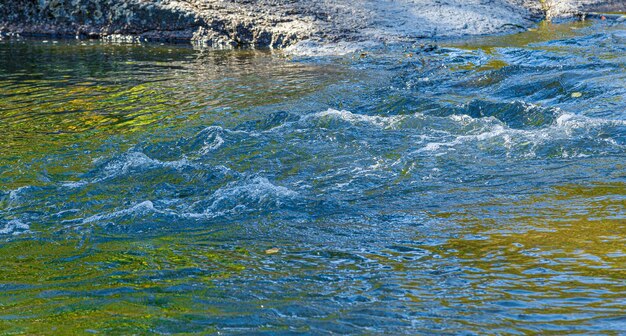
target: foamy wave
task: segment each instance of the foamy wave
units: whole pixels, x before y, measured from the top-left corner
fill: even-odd
[[[225,142],[223,138],[221,137],[220,132],[222,131],[221,126],[217,132],[212,132],[210,137],[208,137],[204,140],[204,144],[198,152],[201,155],[205,155],[212,151],[213,151],[217,149],[222,146]]]
[[[148,213],[164,213],[156,209],[151,201],[148,200],[137,204],[127,209],[124,209],[110,213],[100,214],[89,217],[82,220],[82,223],[85,224],[104,220],[108,220],[131,215],[142,215]]]
[[[353,113],[349,111],[343,110],[328,109],[328,110],[309,115],[304,119],[309,120],[334,119],[344,121],[353,125],[364,124],[374,125],[380,128],[392,128],[401,121],[407,118],[406,116],[372,116]]]
[[[557,118],[555,123],[555,127],[568,131],[579,129],[587,129],[600,126],[626,126],[626,121],[622,120],[614,120],[598,118],[592,118],[574,114],[568,113],[564,113]]]
[[[0,229],[0,235],[17,235],[24,234],[30,232],[30,226],[18,220],[11,220],[7,223],[6,223],[2,229]]]
[[[202,130],[192,137],[181,139],[178,144],[182,149],[192,156],[203,156],[209,154],[209,153],[218,149],[225,143],[223,136],[226,130],[219,126],[211,126]]]
[[[115,160],[107,164],[103,169],[104,174],[107,178],[126,174],[130,171],[136,168],[161,167],[166,167],[175,169],[179,169],[192,164],[187,159],[183,159],[175,161],[161,161],[153,159],[141,152],[131,151],[122,156],[119,160]]]
[[[435,141],[427,143],[416,152],[439,152],[443,150],[454,150],[457,146],[469,143],[475,143],[494,142],[494,144],[510,151],[517,146],[526,146],[530,145],[528,150],[533,151],[541,146],[548,145],[553,142],[562,140],[567,141],[573,141],[584,136],[593,139],[593,134],[603,128],[618,127],[626,126],[626,121],[593,118],[567,113],[561,113],[551,124],[541,128],[528,130],[512,128],[492,117],[475,118],[465,115],[451,115],[449,119],[463,126],[482,120],[490,121],[478,129],[479,133],[466,135],[450,135],[451,138],[446,141]],[[604,141],[614,146],[624,146],[608,137],[597,141]],[[575,156],[584,156],[583,153]],[[568,155],[565,150],[563,155]]]
[[[96,174],[101,176],[88,180],[83,180],[75,182],[66,182],[61,185],[68,188],[77,188],[92,183],[96,183],[120,176],[128,175],[135,170],[144,169],[163,167],[178,170],[188,167],[193,167],[197,166],[185,158],[174,161],[162,161],[150,158],[144,153],[137,151],[129,151],[123,155],[110,161],[96,171]]]
[[[272,184],[266,177],[255,177],[239,181],[232,182],[217,190],[207,199],[197,201],[192,204],[180,203],[184,200],[159,200],[157,204],[166,205],[163,209],[156,208],[152,201],[147,200],[136,204],[128,208],[106,213],[97,214],[83,219],[66,221],[68,224],[72,223],[80,225],[104,221],[108,221],[130,216],[143,216],[155,214],[181,218],[198,219],[206,219],[258,210],[276,208],[297,197],[298,193],[285,187]],[[171,205],[175,208],[168,209]]]
[[[9,205],[11,205],[14,203],[19,201],[21,197],[21,194],[28,189],[32,187],[30,186],[23,186],[16,189],[8,191],[8,197]]]
[[[209,204],[202,213],[190,213],[186,215],[189,217],[213,217],[243,212],[251,210],[255,210],[264,209],[281,206],[285,201],[291,200],[297,197],[298,193],[285,187],[272,184],[267,178],[261,177],[255,177],[246,180],[233,182],[217,190],[210,198],[208,202],[202,201],[191,206],[194,208],[203,207],[203,204]]]

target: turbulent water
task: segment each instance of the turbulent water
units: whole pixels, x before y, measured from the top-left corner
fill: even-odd
[[[399,44],[338,57],[308,57],[256,51],[205,51],[166,45],[115,45],[86,42],[9,40],[0,45],[0,334],[173,334],[177,333],[268,334],[613,334],[626,333],[626,30],[625,24],[609,20],[592,23],[548,24],[518,35],[440,42],[438,48]]]

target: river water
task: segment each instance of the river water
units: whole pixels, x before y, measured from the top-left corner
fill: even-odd
[[[387,46],[345,56],[307,57],[274,52],[197,50],[173,45],[119,45],[90,42],[5,40],[0,42],[0,334],[175,334],[179,333],[264,334],[626,334],[626,25],[610,20],[557,25],[542,24],[535,30],[515,35],[439,42],[436,49],[416,44]]]

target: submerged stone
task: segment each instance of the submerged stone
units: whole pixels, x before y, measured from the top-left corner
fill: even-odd
[[[269,255],[279,253],[280,251],[280,249],[278,248],[271,248],[265,251],[265,253]]]

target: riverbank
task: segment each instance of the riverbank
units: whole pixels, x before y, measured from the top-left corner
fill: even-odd
[[[227,48],[241,46],[284,48],[305,40],[324,43],[366,41],[392,42],[398,40],[500,33],[527,29],[541,19],[574,16],[596,11],[626,11],[626,4],[618,0],[447,0],[443,1],[407,0],[368,0],[356,2],[345,0],[328,1],[322,0],[143,0],[126,1],[116,0],[42,0],[37,2],[9,0],[0,5],[0,33],[7,35],[38,36],[56,36],[118,40],[189,42],[197,45]]]

